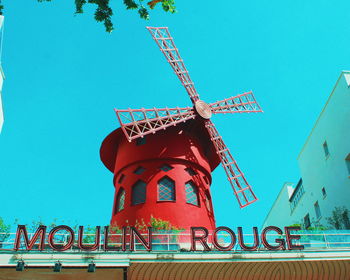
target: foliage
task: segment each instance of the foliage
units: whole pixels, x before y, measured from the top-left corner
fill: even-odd
[[[108,32],[112,32],[114,28],[113,23],[111,18],[113,15],[113,10],[110,5],[110,0],[75,0],[75,14],[83,14],[83,7],[87,4],[93,4],[97,6],[95,12],[94,17],[96,21],[104,23],[105,29]],[[134,0],[123,0],[124,4],[128,10],[137,10],[140,18],[147,20],[150,18],[148,9],[154,9],[158,3],[161,3],[162,8],[165,12],[176,13],[175,0],[154,0],[147,3],[147,6],[144,5],[143,0],[138,0],[138,3]],[[39,2],[50,2],[53,0],[36,0]]]
[[[287,226],[290,227],[298,227],[302,228],[302,225],[297,223]]]
[[[326,217],[327,222],[331,225],[336,229],[350,229],[349,211],[346,207],[342,206],[343,207],[335,207],[335,208],[332,212],[332,216],[327,218]]]
[[[136,220],[134,227],[141,232],[143,232],[147,231],[147,228],[151,226],[154,231],[176,231],[180,232],[184,230],[182,229],[172,225],[169,221],[163,220],[162,219],[151,216],[150,222],[147,225],[143,219],[141,219],[141,221]],[[114,233],[121,233],[121,231],[120,227],[116,224],[112,224],[110,227],[110,231]],[[127,225],[130,226],[127,220],[126,221]]]
[[[305,229],[303,224],[300,224],[296,223],[288,226],[291,227],[299,227],[304,230],[313,231],[323,231],[329,229],[329,228],[315,221],[312,221],[311,224],[315,226],[308,227],[310,228]]]
[[[86,227],[84,227],[83,236],[84,236],[82,242],[86,244],[93,244],[95,243],[96,231],[96,227],[93,227],[89,225]]]
[[[0,218],[0,234],[1,232],[0,237],[0,249],[2,246],[2,242],[4,242],[9,236],[10,231],[11,227],[10,225],[5,223],[1,217]]]
[[[170,225],[172,224],[168,221],[163,220],[159,218],[158,219],[152,216],[151,217],[150,221],[150,225],[154,230],[158,230],[175,231],[183,231],[183,229],[179,228],[175,227],[177,226]]]

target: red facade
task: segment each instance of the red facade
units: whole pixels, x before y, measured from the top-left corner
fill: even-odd
[[[207,134],[197,127],[204,127],[197,121],[192,120],[160,132],[130,142],[129,143],[120,129],[114,130],[104,141],[101,147],[101,158],[106,167],[114,173],[114,180],[115,192],[111,223],[120,227],[130,225],[149,225],[151,217],[165,221],[178,228],[187,229],[192,226],[203,226],[209,229],[215,229],[215,221],[210,193],[211,171],[218,165],[219,160]]]

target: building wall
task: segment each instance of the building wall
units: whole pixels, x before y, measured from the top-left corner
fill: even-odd
[[[293,198],[288,196],[288,191],[285,185],[282,189],[264,222],[263,226],[269,225],[288,225],[298,223],[303,224],[305,215],[309,214],[311,226],[320,225],[328,226],[326,218],[331,216],[333,208],[344,206],[350,210],[350,110],[350,71],[343,71],[337,81],[333,90],[303,147],[298,157],[298,163],[301,175],[304,193],[299,196],[298,202],[294,208],[291,205]],[[321,216],[317,218],[315,207],[315,202],[318,202]],[[328,151],[328,156],[326,153],[324,144],[327,143]],[[323,194],[322,187],[326,190],[326,195]],[[286,214],[281,212],[286,210]]]
[[[267,216],[263,225],[263,228],[271,225],[276,226],[282,228],[286,226],[290,225],[290,210],[289,201],[288,188],[291,188],[293,185],[293,183],[285,183],[282,188],[275,201],[272,207]]]
[[[297,217],[304,216],[309,212],[311,218],[317,220],[314,207],[314,203],[318,201],[321,211],[320,223],[325,225],[326,221],[325,217],[329,217],[335,206],[344,206],[350,209],[350,172],[347,167],[346,157],[350,154],[350,91],[349,84],[350,72],[344,71],[339,78],[325,106],[298,157],[298,162],[306,193],[308,198],[299,207]],[[323,146],[326,141],[330,155],[326,155],[325,150]],[[326,197],[322,193],[322,188],[326,189]]]

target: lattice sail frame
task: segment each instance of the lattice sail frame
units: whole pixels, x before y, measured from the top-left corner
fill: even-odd
[[[173,108],[133,109],[121,110],[115,109],[116,114],[125,135],[129,141],[133,140],[169,127],[197,117],[201,118],[199,111],[191,107],[187,107],[179,108]],[[241,208],[248,206],[257,200],[257,198],[227,147],[210,119],[206,119],[204,123],[225,171],[231,186]],[[199,101],[201,101],[182,59],[169,32],[167,27],[147,27],[153,38],[185,88],[194,106]],[[209,104],[208,105],[212,114],[229,113],[252,113],[263,112],[255,99],[252,91]]]
[[[115,109],[118,119],[121,125],[123,131],[129,141],[155,132],[188,120],[190,119],[194,119],[196,115],[194,109],[190,107],[186,107],[184,108],[172,108],[156,109],[158,108],[150,109],[135,109],[119,110]]]

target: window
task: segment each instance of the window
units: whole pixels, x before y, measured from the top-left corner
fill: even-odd
[[[146,169],[141,166],[139,166],[134,172],[134,174],[140,175],[141,174],[145,171],[145,170]]]
[[[348,173],[350,177],[350,152],[345,159],[348,172]]]
[[[161,201],[175,201],[175,182],[168,177],[163,177],[158,183],[158,200]]]
[[[324,153],[325,153],[325,157],[328,158],[329,156],[329,151],[328,146],[326,140],[323,145]]]
[[[198,192],[198,188],[194,184],[192,181],[190,181],[185,184],[186,202],[194,205],[199,206]]]
[[[135,205],[140,204],[145,202],[146,198],[146,183],[140,180],[133,185],[132,190],[132,205]]]
[[[122,173],[119,178],[118,183],[121,184],[125,177],[124,173],[123,175]]]
[[[138,146],[146,144],[146,137],[144,136],[145,137],[140,137],[136,139],[136,145]]]
[[[304,190],[303,183],[302,179],[300,179],[290,199],[290,207],[292,212],[298,204],[300,200],[305,192]]]
[[[325,189],[323,186],[322,190],[323,198],[325,198],[327,194]]]
[[[124,209],[125,199],[125,190],[122,188],[121,187],[118,193],[115,205],[115,209],[114,213],[115,215],[118,211],[119,212]]]
[[[304,218],[304,223],[305,229],[307,229],[311,226],[309,214],[307,214]]]
[[[321,217],[321,213],[320,208],[317,200],[316,203],[314,205],[316,216],[317,220],[318,219]]]
[[[184,170],[191,176],[193,176],[197,174],[197,172],[196,172],[191,168],[189,167]]]
[[[166,172],[172,169],[173,169],[173,167],[167,164],[165,164],[161,166],[160,169],[161,170]]]

